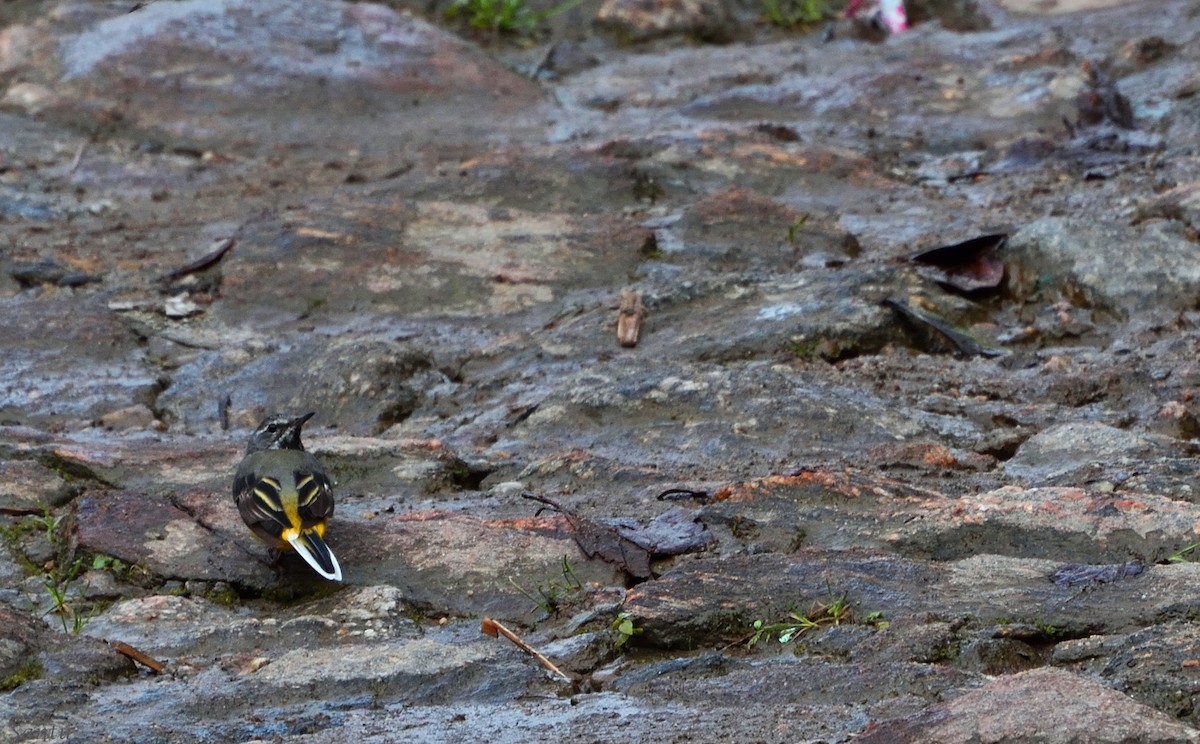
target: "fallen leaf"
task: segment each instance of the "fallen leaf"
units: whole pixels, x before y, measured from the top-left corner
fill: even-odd
[[[942,285],[965,292],[997,289],[1003,280],[1005,267],[999,253],[1009,237],[1005,232],[980,236],[956,243],[937,247],[912,256],[910,260],[922,265],[918,270],[919,274]]]

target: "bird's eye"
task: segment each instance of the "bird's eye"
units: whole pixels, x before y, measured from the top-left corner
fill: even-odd
[[[266,431],[270,433],[276,433],[279,429],[279,424],[272,423],[266,427]]]

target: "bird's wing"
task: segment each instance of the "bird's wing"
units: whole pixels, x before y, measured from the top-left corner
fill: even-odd
[[[304,524],[308,525],[331,518],[333,514],[334,506],[331,483],[320,467],[313,469],[298,469],[294,472],[296,489],[298,497],[297,504],[299,514]]]
[[[253,472],[247,472],[235,478],[234,497],[243,521],[253,529],[262,530],[273,537],[278,538],[286,528],[300,525],[292,525],[283,504],[284,486],[275,478],[268,476],[261,476]]]

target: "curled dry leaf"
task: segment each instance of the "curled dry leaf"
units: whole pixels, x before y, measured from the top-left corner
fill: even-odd
[[[1003,280],[1005,267],[999,253],[1009,237],[1005,232],[980,236],[956,243],[937,247],[912,256],[910,260],[920,265],[918,271],[922,276],[944,286],[964,292],[974,292],[997,289]]]

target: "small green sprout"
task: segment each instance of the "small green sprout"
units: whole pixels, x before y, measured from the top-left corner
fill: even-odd
[[[617,634],[617,639],[614,644],[616,649],[620,649],[631,639],[635,636],[643,633],[644,629],[635,625],[634,619],[632,614],[626,611],[621,611],[614,619],[610,626]]]
[[[745,643],[746,648],[752,648],[759,643],[774,637],[782,644],[787,644],[805,633],[818,628],[832,626],[839,626],[853,621],[853,611],[847,599],[847,594],[836,595],[827,584],[828,601],[816,604],[808,613],[802,613],[794,609],[789,612],[784,620],[774,623],[768,623],[760,619],[755,620]],[[876,611],[865,616],[865,622],[879,629],[887,628],[888,622],[882,619],[882,612]]]
[[[815,24],[830,17],[830,10],[826,0],[764,0],[763,5],[766,18],[771,24],[784,29],[794,29]]]

